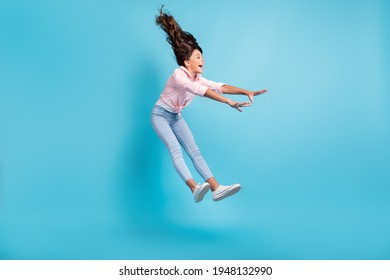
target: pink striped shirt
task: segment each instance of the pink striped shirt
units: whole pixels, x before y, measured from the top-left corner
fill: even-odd
[[[164,89],[161,94],[159,99],[156,104],[157,105],[161,106],[169,111],[180,114],[183,109],[192,101],[195,96],[199,96],[203,97],[207,89],[209,88],[221,94],[223,93],[221,89],[224,83],[211,81],[204,78],[199,74],[193,77],[185,67],[181,66],[174,71],[174,72],[170,77],[167,82]]]

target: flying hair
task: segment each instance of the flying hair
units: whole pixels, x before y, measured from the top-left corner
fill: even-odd
[[[184,61],[189,59],[195,49],[196,49],[203,53],[202,49],[198,44],[196,38],[190,33],[182,30],[182,29],[173,16],[166,12],[163,12],[164,5],[161,6],[159,15],[155,18],[156,25],[160,26],[162,30],[166,33],[166,40],[171,46],[175,55],[178,65],[184,66]]]

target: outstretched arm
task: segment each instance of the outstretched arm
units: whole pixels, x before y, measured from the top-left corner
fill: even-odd
[[[210,89],[207,89],[204,95],[204,96],[219,102],[225,103],[241,112],[243,111],[239,108],[242,107],[246,107],[252,105],[248,102],[236,102],[225,97],[224,96],[217,93]]]
[[[255,91],[251,91],[243,89],[230,85],[223,85],[221,89],[224,94],[232,94],[247,95],[250,101],[253,103],[253,97],[264,93],[268,91],[266,89]]]

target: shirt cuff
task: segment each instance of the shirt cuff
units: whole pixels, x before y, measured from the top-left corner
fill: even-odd
[[[199,85],[198,95],[202,97],[204,97],[205,94],[208,88],[208,87],[203,85]]]
[[[226,83],[218,82],[216,84],[216,92],[222,94],[223,94],[222,90],[222,86],[226,85],[224,84]]]

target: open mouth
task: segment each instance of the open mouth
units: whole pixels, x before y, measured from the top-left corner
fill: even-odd
[[[197,65],[202,69],[203,69],[203,65]]]

